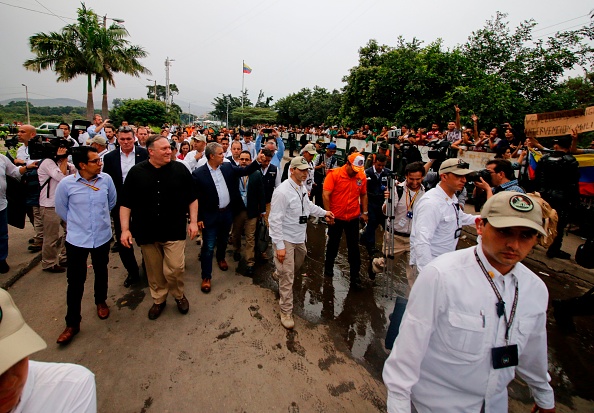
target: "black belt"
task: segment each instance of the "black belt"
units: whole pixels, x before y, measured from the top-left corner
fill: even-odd
[[[218,212],[223,213],[221,212],[225,212],[229,209],[229,205],[224,208],[219,208]]]
[[[410,234],[398,232],[396,231],[394,231],[394,235],[397,235],[403,237],[409,238],[410,236]]]

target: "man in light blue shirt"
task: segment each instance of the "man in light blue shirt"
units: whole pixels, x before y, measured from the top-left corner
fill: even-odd
[[[271,160],[271,164],[276,166],[280,171],[285,148],[284,143],[277,130],[275,128],[270,135],[266,138],[265,147],[271,150],[274,154]],[[261,148],[261,143],[264,136],[264,129],[260,129],[255,142],[255,147],[258,152]]]
[[[87,128],[87,132],[90,138],[94,138],[97,134],[107,139],[106,133],[104,129],[105,125],[109,123],[110,119],[106,119],[103,122],[102,116],[96,113],[93,118],[93,124]]]
[[[98,317],[103,320],[109,317],[109,309],[106,303],[107,296],[109,251],[112,235],[110,217],[110,210],[116,205],[116,188],[110,176],[101,172],[101,160],[95,148],[84,146],[77,148],[73,155],[73,161],[77,170],[76,174],[68,176],[61,180],[56,189],[55,200],[56,213],[67,223],[66,249],[68,257],[67,282],[68,282],[66,328],[57,340],[57,344],[68,344],[80,330],[81,312],[81,304],[87,272],[87,258],[90,253],[95,275],[94,294]]]

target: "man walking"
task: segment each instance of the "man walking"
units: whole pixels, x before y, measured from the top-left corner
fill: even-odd
[[[323,190],[324,208],[332,212],[335,218],[333,224],[328,226],[328,240],[326,253],[324,275],[328,277],[333,277],[334,273],[333,269],[343,231],[346,237],[348,253],[348,260],[350,271],[350,284],[356,288],[361,288],[359,271],[361,262],[358,244],[359,236],[359,218],[363,219],[364,223],[368,221],[367,183],[363,167],[365,159],[360,153],[355,152],[348,156],[345,166],[328,171]]]
[[[538,203],[525,194],[505,190],[487,200],[476,223],[477,232],[481,237],[481,242],[475,247],[446,253],[424,266],[412,290],[393,349],[384,366],[383,379],[388,391],[387,409],[390,413],[411,411],[411,402],[419,413],[438,412],[508,412],[507,386],[517,373],[527,384],[536,403],[531,412],[554,413],[554,393],[549,384],[546,329],[548,296],[547,288],[540,278],[521,263],[537,242],[539,234],[545,235],[541,209]]]
[[[290,166],[290,178],[283,182],[276,190],[273,195],[269,220],[270,228],[269,230],[274,252],[275,273],[279,283],[280,304],[281,312],[280,317],[282,325],[287,329],[291,329],[295,326],[292,315],[293,305],[293,284],[295,272],[301,267],[307,252],[305,242],[308,216],[326,217],[328,223],[332,223],[334,216],[332,212],[324,210],[311,202],[303,183],[307,178],[310,166],[306,159],[299,156],[292,159]]]
[[[187,168],[179,162],[171,162],[171,146],[166,137],[159,135],[152,135],[147,141],[149,159],[132,167],[128,173],[124,183],[120,205],[121,237],[122,247],[131,248],[133,236],[141,248],[146,268],[150,291],[154,302],[148,313],[149,319],[154,320],[160,316],[165,307],[168,293],[173,295],[180,313],[185,315],[189,310],[189,304],[184,292],[185,248],[187,213],[190,219],[187,231],[192,240],[198,233],[197,221],[198,205],[195,193],[192,189],[192,180]]]
[[[120,212],[121,200],[123,197],[124,184],[127,176],[132,167],[137,164],[148,159],[148,151],[139,146],[134,145],[134,136],[131,127],[127,126],[119,127],[118,138],[119,150],[112,151],[104,156],[103,172],[109,174],[113,181],[118,195],[118,202],[112,211],[112,216],[114,224],[115,236],[115,242],[114,247],[118,252],[121,260],[128,274],[124,282],[124,287],[129,287],[139,281],[139,268],[134,253],[132,244],[127,248],[123,248],[120,244],[121,233]]]
[[[81,304],[87,272],[87,258],[90,253],[95,276],[94,293],[98,317],[103,320],[109,317],[109,308],[106,303],[108,283],[109,244],[112,236],[109,213],[116,203],[116,191],[111,177],[101,172],[101,161],[95,148],[84,146],[76,150],[73,155],[73,162],[78,172],[62,179],[56,188],[55,201],[56,213],[67,223],[66,248],[68,258],[67,279],[68,283],[67,298],[66,330],[58,337],[57,343],[64,345],[69,343],[80,330],[81,314]]]
[[[386,188],[388,177],[391,173],[389,169],[385,168],[387,159],[385,155],[381,154],[377,154],[372,166],[364,171],[367,179],[367,189],[369,218],[364,232],[361,237],[361,242],[366,248],[371,261],[377,250],[376,246],[375,233],[379,225],[383,225],[385,218],[382,208],[384,201],[384,192]]]
[[[242,202],[239,191],[239,177],[249,175],[258,170],[261,165],[257,162],[253,162],[245,168],[233,166],[231,162],[223,162],[224,158],[222,146],[214,141],[206,145],[205,154],[207,162],[192,173],[194,185],[200,206],[198,220],[198,228],[202,230],[203,243],[200,256],[202,273],[201,291],[208,294],[211,290],[212,264],[215,246],[217,250],[216,255],[217,264],[222,271],[228,271],[228,266],[225,256],[228,239],[233,217],[233,209],[239,207]]]

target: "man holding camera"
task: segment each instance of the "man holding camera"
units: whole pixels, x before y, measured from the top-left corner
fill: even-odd
[[[476,247],[445,253],[423,268],[412,290],[393,349],[384,366],[383,378],[388,391],[387,412],[411,412],[411,404],[420,412],[508,412],[508,385],[517,373],[526,383],[535,401],[532,412],[555,413],[554,392],[549,384],[546,329],[548,294],[545,283],[521,263],[538,241],[538,236],[544,234],[541,206],[526,194],[504,191],[493,196],[486,202],[476,223],[476,230],[483,240]]]
[[[68,148],[64,145],[57,145],[55,157],[43,160],[39,165],[38,170],[38,176],[41,189],[39,198],[40,210],[43,225],[44,233],[42,248],[42,267],[43,271],[55,273],[62,273],[67,270],[63,267],[66,263],[66,251],[63,242],[64,236],[60,237],[60,226],[66,233],[66,224],[55,211],[55,193],[59,182],[68,175],[76,173],[76,169],[74,165],[68,162]]]
[[[439,168],[440,181],[435,188],[428,191],[418,202],[413,217],[410,239],[410,262],[417,274],[434,258],[447,252],[454,251],[464,225],[472,225],[475,221],[476,217],[461,210],[456,193],[463,190],[466,182],[466,175],[473,172],[469,168],[469,164],[460,159],[452,158],[444,161]]]
[[[475,181],[475,187],[485,192],[486,194],[486,199],[488,199],[495,194],[502,191],[511,191],[525,193],[524,189],[518,185],[518,181],[515,177],[512,165],[508,160],[500,159],[494,159],[487,162],[484,172],[490,174],[490,180],[491,186],[483,177],[479,177],[479,181]]]
[[[261,142],[266,134],[266,141],[265,148],[270,149],[273,153],[271,164],[275,166],[279,171],[284,154],[285,147],[282,139],[277,129],[272,129],[262,128],[258,133],[255,143],[255,147],[258,152],[261,148]]]

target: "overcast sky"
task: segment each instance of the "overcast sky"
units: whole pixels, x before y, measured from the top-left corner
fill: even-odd
[[[165,84],[165,58],[175,59],[170,69],[170,81],[179,87],[180,95],[174,98],[186,112],[188,103],[196,107],[208,107],[218,92],[239,96],[242,82],[242,59],[253,69],[252,73],[245,76],[245,86],[254,102],[260,89],[276,100],[305,87],[312,88],[316,85],[332,90],[343,87],[342,78],[358,62],[358,49],[373,38],[381,44],[394,45],[399,34],[409,41],[414,37],[429,43],[441,37],[447,48],[464,43],[471,32],[479,28],[499,10],[507,13],[513,27],[525,19],[533,18],[539,23],[534,34],[539,37],[559,30],[577,27],[587,23],[592,4],[582,0],[528,2],[519,0],[487,1],[367,0],[255,0],[249,1],[227,0],[208,1],[172,0],[87,0],[86,5],[100,15],[123,19],[132,43],[144,47],[150,56],[141,62],[152,71],[152,75],[139,78],[120,75],[116,76],[116,87],[108,90],[109,98],[146,98],[147,78],[155,79],[160,84]],[[80,77],[68,83],[57,83],[55,74],[50,71],[39,73],[26,71],[21,64],[32,56],[27,39],[36,32],[58,31],[67,24],[73,23],[79,2],[70,0],[0,0],[0,33],[2,57],[0,64],[0,100],[24,97],[23,83],[28,85],[30,98],[72,98],[86,102],[86,78]],[[95,102],[100,102],[101,86],[94,91]]]

